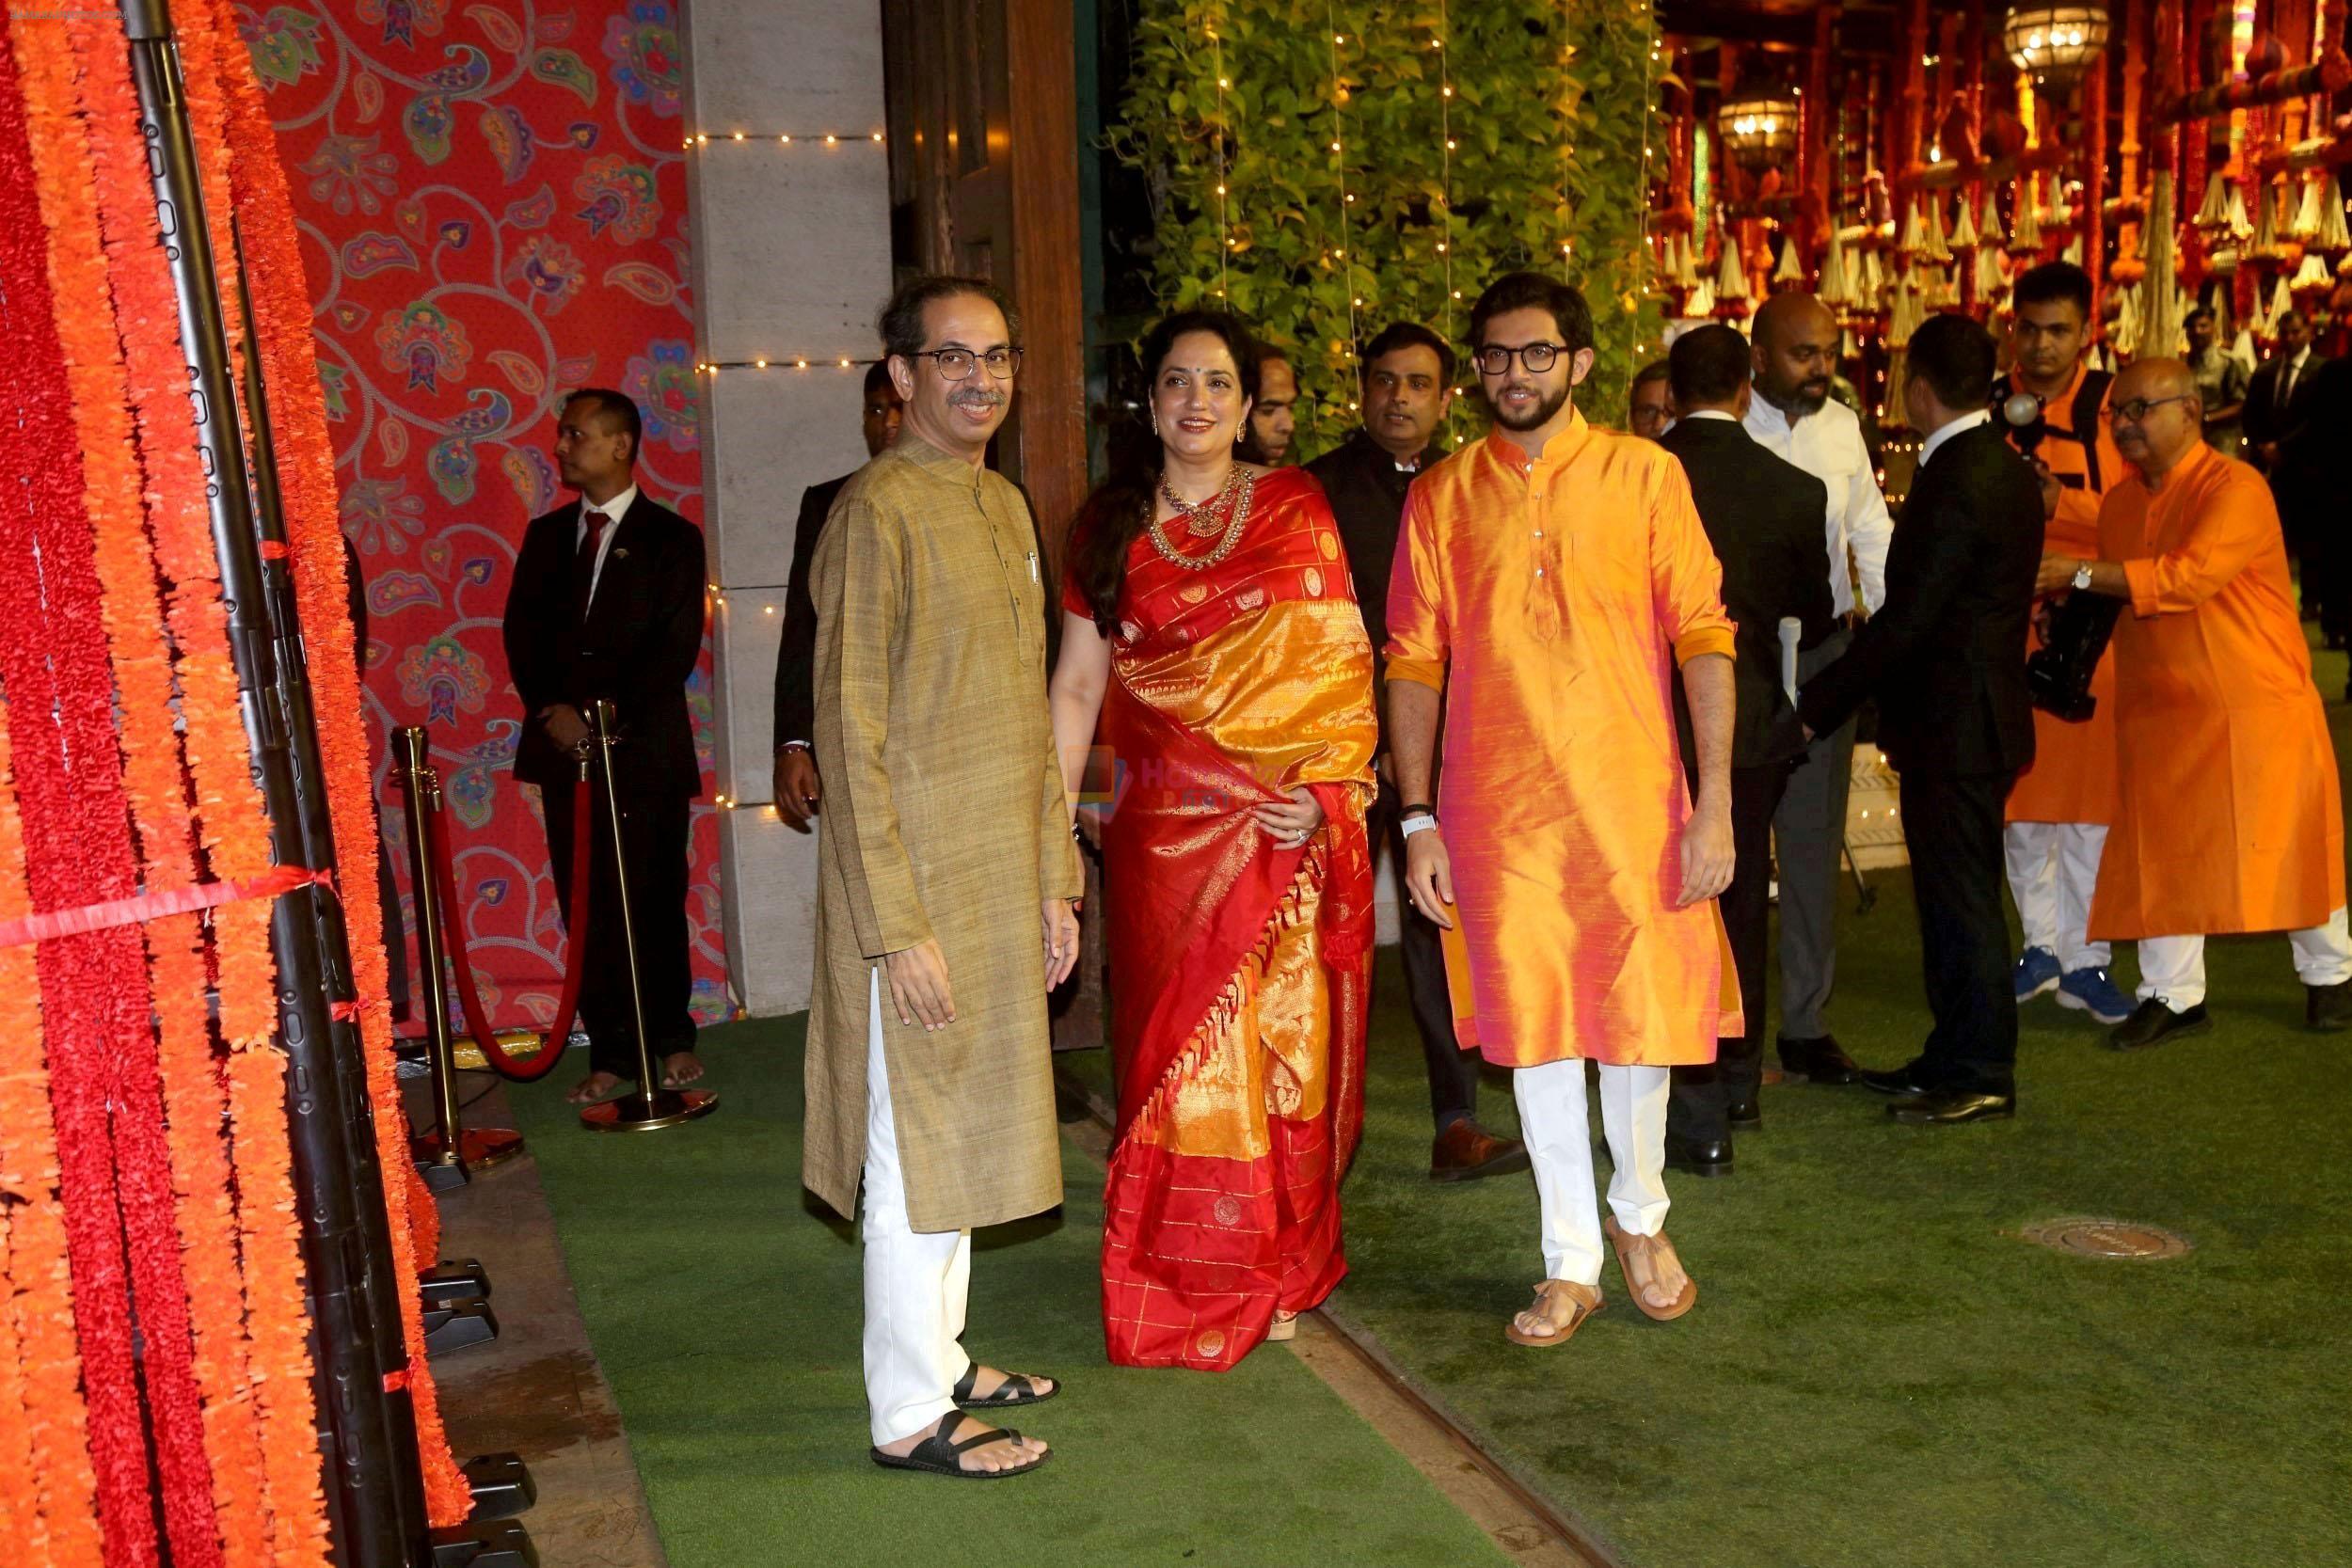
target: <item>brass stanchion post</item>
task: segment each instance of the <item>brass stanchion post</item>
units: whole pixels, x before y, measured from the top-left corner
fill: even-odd
[[[596,1131],[650,1131],[675,1126],[708,1114],[718,1105],[715,1090],[660,1088],[647,1031],[637,945],[630,905],[621,810],[612,770],[615,710],[612,702],[600,698],[592,705],[593,742],[603,778],[603,795],[609,819],[635,1035],[639,1071],[636,1090],[582,1109],[581,1125]],[[586,941],[586,932],[571,932],[570,941]]]
[[[462,1124],[456,1091],[454,1044],[445,974],[447,911],[440,909],[432,870],[432,838],[440,806],[439,780],[429,760],[429,732],[422,726],[404,726],[396,731],[417,922],[421,994],[424,1005],[436,1119],[434,1131],[410,1139],[411,1153],[429,1187],[437,1192],[467,1183],[472,1168],[492,1165],[522,1151],[523,1136],[512,1129],[465,1129]]]

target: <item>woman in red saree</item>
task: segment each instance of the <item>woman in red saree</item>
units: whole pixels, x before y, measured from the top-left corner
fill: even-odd
[[[1092,742],[1107,752],[1117,795],[1103,827],[1119,1120],[1106,1185],[1103,1303],[1108,1354],[1116,1364],[1226,1370],[1265,1338],[1289,1338],[1296,1313],[1319,1305],[1345,1273],[1337,1190],[1359,1137],[1374,898],[1363,819],[1376,737],[1370,650],[1332,515],[1317,483],[1298,469],[1265,470],[1234,459],[1254,384],[1256,356],[1232,317],[1195,311],[1163,321],[1143,342],[1158,450],[1123,466],[1090,498],[1075,530],[1053,698],[1055,732],[1074,800]]]

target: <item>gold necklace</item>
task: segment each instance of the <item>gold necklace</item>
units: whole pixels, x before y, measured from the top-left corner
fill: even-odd
[[[1233,491],[1236,478],[1240,482],[1217,544],[1207,554],[1196,557],[1184,553],[1169,537],[1154,505],[1149,531],[1154,548],[1168,562],[1190,571],[1204,571],[1225,560],[1235,548],[1250,509],[1255,475],[1243,473],[1238,467],[1231,474],[1219,497]],[[1205,511],[1216,504],[1216,497],[1196,510],[1175,496],[1163,474],[1160,487],[1165,498],[1189,519],[1195,511]],[[1187,529],[1197,532],[1197,524]]]
[[[1243,476],[1239,465],[1232,465],[1216,492],[1199,503],[1188,502],[1174,490],[1163,471],[1159,483],[1159,492],[1178,515],[1185,520],[1188,531],[1194,537],[1208,538],[1219,534],[1229,524],[1231,516],[1219,514],[1229,506]]]

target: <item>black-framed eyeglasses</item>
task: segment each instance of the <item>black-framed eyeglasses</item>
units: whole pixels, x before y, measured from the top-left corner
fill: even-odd
[[[1549,372],[1565,350],[1563,345],[1540,341],[1525,344],[1516,349],[1496,345],[1484,345],[1472,356],[1477,368],[1483,374],[1496,375],[1507,373],[1515,357],[1534,375]]]
[[[2187,393],[2156,399],[2135,399],[2112,404],[2109,410],[2110,423],[2138,425],[2151,410],[2167,404],[2187,401]]]
[[[971,376],[977,364],[984,364],[992,377],[1000,380],[1010,379],[1019,370],[1024,352],[1020,347],[997,347],[979,354],[961,348],[949,348],[933,351],[918,351],[906,357],[934,359],[944,380],[961,381]]]

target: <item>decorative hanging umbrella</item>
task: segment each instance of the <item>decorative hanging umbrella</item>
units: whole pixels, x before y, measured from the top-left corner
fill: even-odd
[[[2063,259],[2073,265],[2079,267],[2084,264],[2085,249],[2084,236],[2076,235],[2067,245],[2062,253]]]
[[[1852,304],[1852,293],[1849,286],[1848,261],[1836,224],[1833,221],[1829,226],[1829,235],[1823,258],[1820,279],[1817,296],[1824,305],[1839,309]]]
[[[2152,182],[2141,248],[2146,272],[2143,285],[2144,338],[2149,352],[2169,357],[2177,352],[2184,337],[2185,306],[2178,285],[2173,223],[2174,198],[2173,174],[2159,168]]]
[[[1996,245],[1984,245],[1978,249],[1975,260],[1977,294],[1979,301],[1989,305],[2008,289],[2008,280],[2004,273],[2002,253]]]
[[[2227,226],[2230,232],[2242,241],[2254,231],[2248,213],[2243,188],[2233,182],[2228,189]]]
[[[2038,254],[2043,243],[2039,214],[2028,182],[2020,182],[2015,207],[2015,219],[2009,246],[2012,254],[2023,256]]]
[[[2322,221],[2321,184],[2315,178],[2304,181],[2295,217],[2289,228],[2289,237],[2309,242],[2317,239]]]
[[[1924,252],[1923,223],[1920,203],[1915,198],[1907,210],[1896,247],[1897,253],[1905,258],[1916,257]]]
[[[1955,203],[1955,218],[1947,242],[1949,247],[1955,252],[1978,246],[1981,242],[1973,214],[1963,197]]]
[[[2140,287],[2136,285],[2118,292],[2118,314],[2110,332],[2110,340],[2117,353],[2127,357],[2137,355],[2141,340],[2142,319],[2139,301]]]
[[[1922,254],[1928,261],[1941,264],[1952,261],[1952,246],[1947,237],[1941,199],[1931,194],[1926,199],[1928,221]]]
[[[2271,296],[2266,325],[2261,329],[2264,336],[2275,337],[2280,318],[2295,309],[2289,280],[2282,275],[2277,281]]]
[[[1701,281],[1694,287],[1684,307],[1684,316],[1694,319],[1713,316],[1717,308],[1713,293],[1707,283]]]
[[[2326,181],[2321,201],[2320,224],[2312,243],[2320,249],[2330,251],[2352,249],[2352,229],[2347,228],[2344,198],[2339,177],[2331,174]]]
[[[1887,286],[1887,277],[1878,250],[1872,249],[1864,253],[1857,301],[1865,310],[1874,312],[1880,308]]]
[[[2276,220],[2277,200],[2271,186],[2265,184],[2257,187],[2256,199],[2259,205],[2249,254],[2259,259],[2270,259],[2278,257],[2280,248]]]
[[[2227,227],[2229,220],[2228,199],[2230,188],[2222,174],[2217,169],[2209,176],[2199,211],[2193,222],[2200,228],[2216,229]]]
[[[1720,248],[1719,269],[1714,285],[1714,294],[1720,305],[1747,301],[1751,296],[1748,281],[1740,256],[1740,248],[1733,236],[1727,232]]]
[[[1989,184],[1985,191],[1981,215],[1978,224],[1981,244],[1988,245],[1999,245],[2006,237],[1999,213],[1995,192]]]
[[[2316,250],[2306,252],[2299,266],[2288,286],[2296,293],[2329,289],[2332,285],[2332,276],[2325,261]]]

